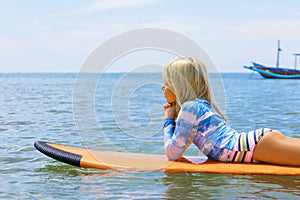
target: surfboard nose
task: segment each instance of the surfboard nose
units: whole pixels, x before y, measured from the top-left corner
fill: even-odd
[[[34,147],[42,153],[50,157],[59,161],[64,162],[68,164],[80,167],[80,161],[82,157],[81,155],[76,154],[64,151],[60,149],[54,148],[56,147],[51,146],[51,143],[42,141],[38,141],[34,142]]]

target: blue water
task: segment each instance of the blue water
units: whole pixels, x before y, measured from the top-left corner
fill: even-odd
[[[101,149],[134,152],[163,153],[163,139],[161,127],[163,123],[163,114],[161,107],[164,103],[164,99],[160,89],[162,82],[160,74],[107,74],[102,76],[95,87],[93,113],[96,119],[90,119],[85,111],[86,90],[82,89],[82,98],[74,107],[84,110],[82,114],[87,116],[80,125],[77,121],[81,116],[74,112],[73,95],[76,86],[77,74],[67,73],[17,73],[15,74],[0,74],[0,160],[1,166],[0,199],[109,199],[113,198],[128,199],[148,198],[155,199],[169,198],[173,199],[194,198],[207,199],[260,198],[297,199],[300,195],[300,176],[259,176],[227,175],[200,173],[174,173],[152,172],[106,171],[78,168],[58,162],[39,153],[33,146],[34,141],[41,140],[77,146],[84,146]],[[280,80],[264,79],[257,75],[243,74],[222,74],[226,97],[226,113],[233,127],[240,131],[247,131],[262,127],[277,129],[289,136],[300,137],[300,80]],[[191,148],[187,154],[199,154],[195,148]],[[89,120],[95,120],[98,126],[93,126]]]

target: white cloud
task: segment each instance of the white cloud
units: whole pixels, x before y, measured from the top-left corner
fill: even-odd
[[[161,15],[151,22],[142,23],[147,27],[165,28],[180,32],[194,39],[199,40],[276,40],[280,39],[285,40],[300,40],[300,19],[294,19],[254,20],[248,20],[232,22],[218,20],[218,19],[198,17],[187,17],[183,18],[176,16],[165,16]]]
[[[81,10],[81,13],[86,13],[98,11],[124,7],[129,7],[133,6],[146,4],[151,3],[157,1],[155,0],[95,0],[95,1],[86,7]]]
[[[283,39],[288,40],[299,40],[300,38],[300,19],[288,19],[284,20],[263,20],[259,21],[243,22],[243,24],[239,24],[235,26],[231,27],[232,37],[239,39],[254,40],[268,39],[271,40]]]

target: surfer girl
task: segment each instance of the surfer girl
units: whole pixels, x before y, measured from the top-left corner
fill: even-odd
[[[278,131],[265,128],[239,133],[227,124],[227,120],[225,116],[217,106],[212,97],[212,91],[209,84],[207,72],[205,65],[197,59],[191,58],[177,58],[165,66],[163,70],[163,75],[164,85],[162,88],[167,102],[164,106],[165,121],[164,126],[164,146],[166,155],[169,160],[178,160],[192,142],[210,159],[226,162],[243,162],[247,163],[256,162],[264,162],[276,164],[293,165],[300,166],[300,139],[287,137]]]

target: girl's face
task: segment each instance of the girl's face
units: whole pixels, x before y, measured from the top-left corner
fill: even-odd
[[[171,88],[166,83],[163,87],[162,85],[162,89],[164,93],[164,97],[165,96],[167,102],[170,103],[175,103],[176,101],[176,97]]]

